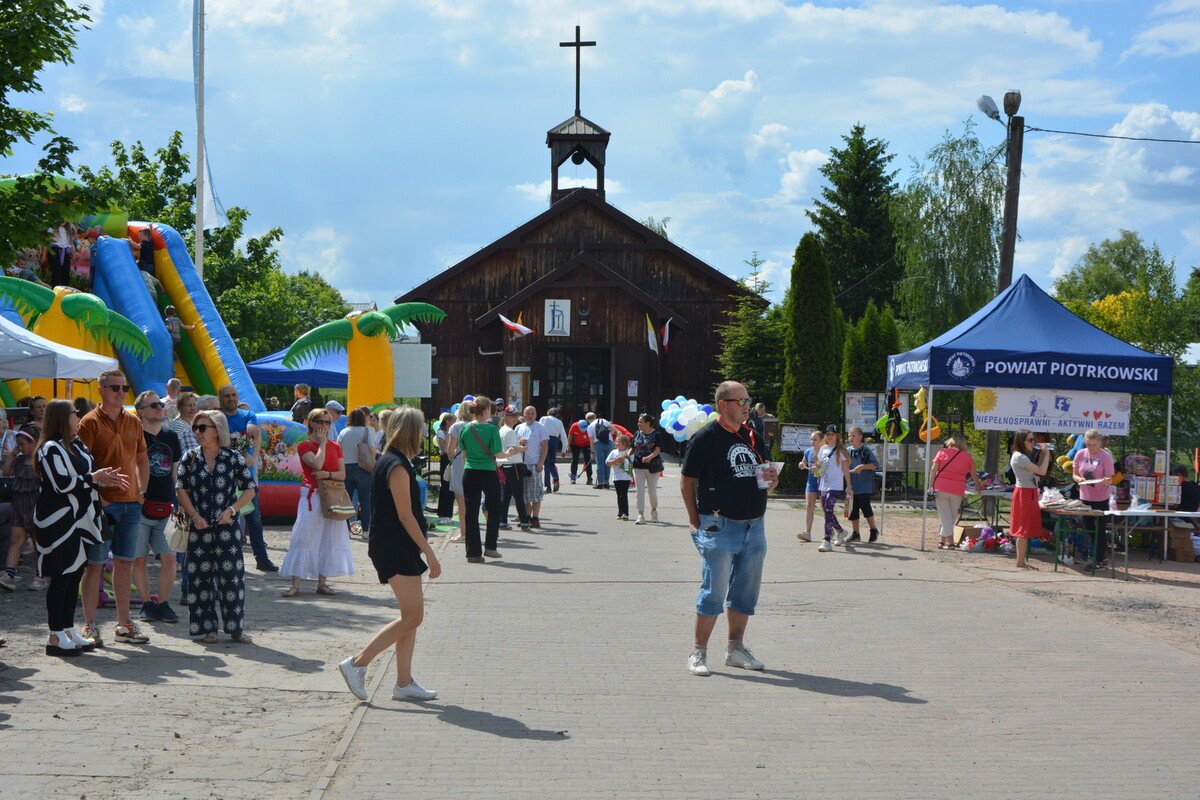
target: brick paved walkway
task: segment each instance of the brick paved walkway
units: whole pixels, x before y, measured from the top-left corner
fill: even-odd
[[[363,545],[355,543],[360,576],[336,582],[339,597],[281,599],[282,581],[253,574],[247,620],[256,645],[203,647],[161,624],[146,654],[123,644],[73,662],[51,662],[41,655],[40,609],[28,596],[0,596],[11,643],[0,654],[0,737],[5,765],[0,796],[177,797],[461,797],[516,798],[835,797],[868,798],[1177,797],[1194,795],[1193,743],[1200,732],[1200,700],[1192,688],[1200,657],[1005,582],[1084,581],[1078,576],[987,574],[889,544],[823,554],[793,538],[801,513],[773,500],[768,525],[770,544],[762,602],[746,639],[768,670],[756,674],[722,666],[723,621],[710,648],[711,678],[686,673],[698,566],[672,477],[663,482],[663,525],[616,523],[613,494],[577,485],[547,500],[545,531],[502,538],[503,562],[468,566],[460,546],[437,540],[446,573],[429,586],[427,623],[419,638],[414,674],[441,697],[428,705],[391,701],[392,664],[380,658],[369,673],[372,704],[356,705],[333,667],[393,614],[386,590],[371,579]]]

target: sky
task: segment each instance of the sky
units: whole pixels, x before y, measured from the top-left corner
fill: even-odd
[[[574,50],[557,45],[573,38],[575,25],[599,45],[582,51],[582,112],[610,132],[606,181],[609,202],[636,217],[668,217],[671,240],[724,272],[741,277],[755,251],[777,289],[787,278],[795,245],[811,226],[804,212],[823,186],[819,167],[856,122],[887,143],[903,185],[914,161],[969,119],[986,145],[1002,143],[1005,128],[976,111],[976,97],[1019,88],[1027,125],[1066,130],[1200,141],[1200,0],[1033,0],[1018,4],[927,1],[791,2],[780,0],[614,0],[592,4],[543,0],[207,0],[206,121],[210,168],[221,203],[251,210],[250,234],[282,226],[284,269],[319,271],[350,300],[386,303],[546,209],[550,172],[545,132],[574,112]],[[1095,242],[1135,229],[1176,263],[1181,282],[1200,261],[1200,145],[1122,142],[1031,132],[1025,138],[1015,270],[1048,287]],[[42,94],[23,99],[25,106],[54,113],[56,128],[79,144],[78,163],[104,165],[114,139],[159,147],[177,129],[195,149],[191,0],[92,0],[93,27],[80,33],[75,63],[45,70]],[[37,150],[24,146],[0,163],[0,172],[25,172],[36,163]],[[561,175],[591,186],[592,168],[566,164]]]

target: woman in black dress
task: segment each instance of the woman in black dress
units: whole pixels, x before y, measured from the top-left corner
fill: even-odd
[[[368,700],[365,687],[366,667],[378,655],[394,644],[396,663],[396,683],[391,696],[397,700],[433,700],[437,692],[423,688],[412,676],[411,667],[416,631],[423,621],[424,601],[420,576],[428,570],[432,580],[441,574],[440,563],[426,540],[426,523],[412,460],[421,450],[426,424],[421,411],[411,407],[401,407],[388,418],[385,433],[386,450],[378,460],[372,474],[372,522],[368,552],[381,583],[389,583],[400,607],[400,617],[382,628],[358,654],[341,662],[339,668],[351,692],[360,700]]]
[[[204,642],[210,644],[217,642],[218,604],[225,631],[237,643],[250,643],[253,639],[243,631],[244,601],[244,564],[238,520],[241,509],[254,500],[254,482],[245,459],[232,448],[225,415],[217,410],[196,413],[191,428],[200,445],[183,456],[177,471],[177,498],[191,524],[188,536],[186,567],[188,581],[189,635],[204,637]]]
[[[96,486],[111,486],[125,490],[128,486],[128,477],[115,468],[96,468],[90,450],[76,437],[79,418],[71,402],[59,399],[49,402],[36,455],[36,471],[40,480],[40,487],[33,523],[38,554],[38,574],[49,579],[46,596],[49,633],[46,655],[73,656],[94,649],[95,642],[82,636],[73,625],[88,544],[102,542],[100,498]]]

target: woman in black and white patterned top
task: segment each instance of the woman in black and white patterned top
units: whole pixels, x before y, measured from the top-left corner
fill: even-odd
[[[230,439],[225,415],[221,412],[205,411],[195,414],[191,429],[201,445],[183,456],[178,468],[177,497],[190,522],[186,566],[188,578],[189,635],[202,636],[207,644],[217,642],[217,609],[218,603],[225,632],[236,642],[247,643],[253,641],[243,630],[244,602],[244,565],[238,519],[240,509],[253,501],[254,482],[244,458],[229,446]]]
[[[50,636],[46,648],[47,655],[72,656],[94,649],[95,642],[84,637],[74,629],[74,617],[86,556],[86,545],[101,542],[101,506],[97,486],[128,487],[128,477],[115,468],[96,468],[90,450],[76,437],[79,419],[70,400],[52,400],[46,410],[36,456],[36,468],[40,481],[39,493],[33,521],[38,554],[38,574],[50,580],[46,596]]]

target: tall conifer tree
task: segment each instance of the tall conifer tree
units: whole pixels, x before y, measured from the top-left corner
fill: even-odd
[[[807,233],[801,240],[796,250],[786,302],[785,360],[784,381],[779,410],[781,420],[824,424],[840,419],[842,342],[841,315],[834,304],[832,283],[819,238],[815,233]]]

